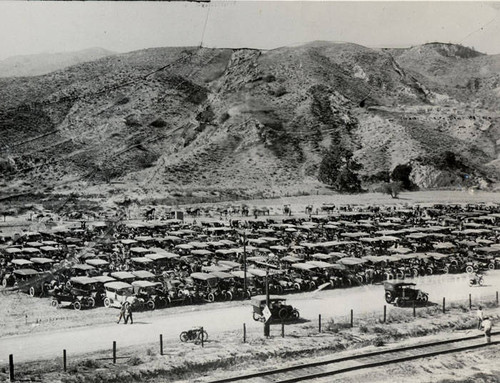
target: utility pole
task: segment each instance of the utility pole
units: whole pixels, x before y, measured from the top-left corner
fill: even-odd
[[[244,277],[244,294],[248,293],[247,292],[247,263],[246,244],[247,239],[246,236],[246,230],[244,230],[244,234],[243,251],[243,255]]]
[[[266,268],[266,278],[265,282],[266,286],[266,305],[269,310],[270,310],[269,304],[270,306],[269,286],[269,268]],[[269,320],[266,320],[265,324],[264,322],[264,335],[265,337],[269,337],[270,335],[270,327]]]

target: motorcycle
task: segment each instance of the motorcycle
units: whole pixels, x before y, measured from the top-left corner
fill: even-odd
[[[469,279],[469,286],[482,286],[483,284],[483,278],[480,274],[479,276],[475,276]]]
[[[204,331],[202,327],[195,327],[190,330],[181,332],[180,336],[180,340],[183,342],[194,341],[196,342],[201,341],[205,342],[208,338],[208,332]]]

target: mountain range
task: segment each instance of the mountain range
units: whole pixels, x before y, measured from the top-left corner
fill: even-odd
[[[500,103],[500,56],[484,54],[460,45],[433,43],[402,49],[372,49],[354,44],[317,41],[308,44],[265,51],[254,49],[215,49],[192,47],[157,48],[112,55],[69,66],[43,75],[0,78],[1,185],[13,192],[31,188],[46,192],[74,190],[84,193],[102,192],[113,193],[119,184],[144,195],[171,195],[177,193],[224,193],[236,196],[260,193],[265,196],[324,187],[318,180],[319,165],[334,136],[341,136],[344,144],[362,167],[358,174],[365,188],[391,178],[398,178],[414,188],[454,187],[466,185],[488,186],[497,181],[500,175],[498,152],[500,133],[498,110]]]

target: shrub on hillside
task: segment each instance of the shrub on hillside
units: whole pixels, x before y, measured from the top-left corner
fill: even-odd
[[[362,191],[360,180],[357,173],[362,167],[359,163],[354,160],[352,152],[334,141],[333,140],[329,149],[325,151],[324,155],[319,167],[318,179],[322,182],[333,187],[336,191],[343,192],[353,193]]]
[[[387,182],[381,185],[380,189],[379,191],[385,194],[389,194],[393,198],[398,198],[398,196],[402,189],[402,183],[398,181],[399,182]]]
[[[138,119],[135,115],[130,115],[125,118],[125,124],[128,126],[133,127],[137,127],[142,125]]]
[[[167,124],[163,119],[159,118],[150,123],[150,126],[159,128],[167,126]]]

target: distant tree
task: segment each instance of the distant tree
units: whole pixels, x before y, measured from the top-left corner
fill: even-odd
[[[135,199],[132,199],[128,197],[124,197],[126,198],[122,201],[116,201],[115,204],[120,207],[124,210],[128,219],[130,219],[130,208],[134,205],[140,205],[140,204],[139,200]]]
[[[361,191],[361,181],[359,180],[357,172],[363,167],[353,159],[353,153],[349,150],[340,144],[337,140],[333,140],[329,149],[325,151],[323,158],[320,164],[318,178],[322,182],[331,186],[336,190],[340,192],[348,192],[352,193]]]
[[[402,182],[396,181],[398,182],[390,182],[384,183],[381,187],[381,192],[387,194],[391,195],[392,198],[398,198],[398,196],[402,189]]]

